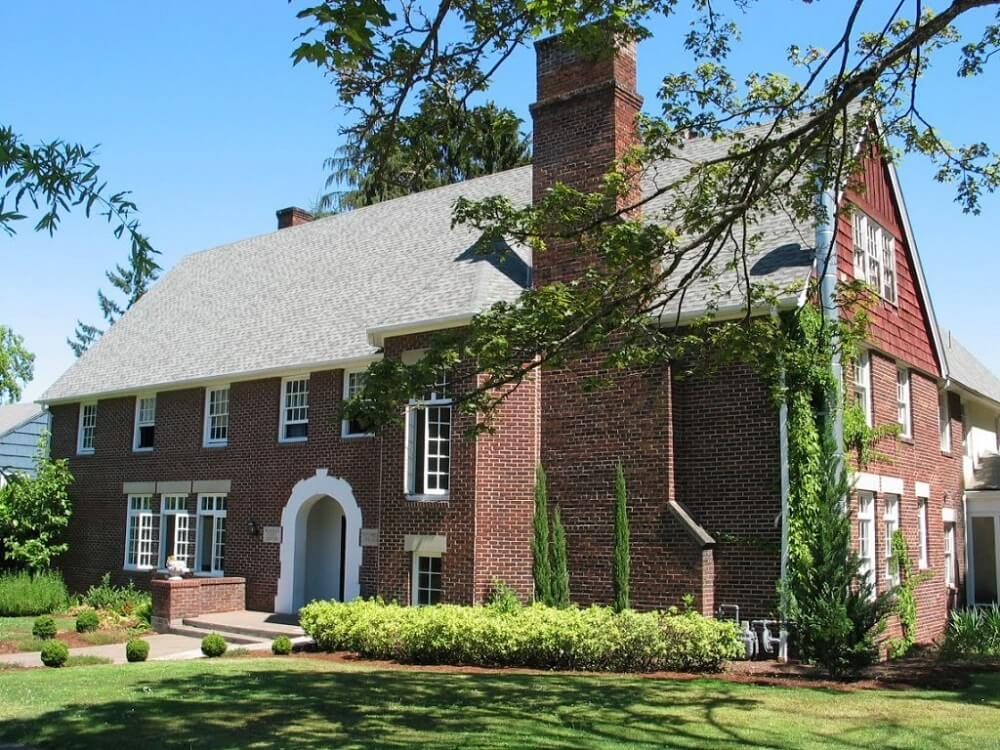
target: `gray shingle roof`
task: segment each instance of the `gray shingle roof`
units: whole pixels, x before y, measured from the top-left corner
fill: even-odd
[[[1000,380],[953,336],[950,330],[942,329],[943,344],[950,378],[967,388],[1000,404]]]
[[[29,402],[25,403],[20,403],[0,405],[0,436],[15,428],[20,426],[34,417],[42,413],[43,409],[37,404]]]
[[[531,166],[527,166],[377,204],[187,256],[169,272],[40,397],[42,401],[78,400],[85,397],[330,366],[377,354],[368,337],[370,329],[475,314],[497,301],[515,299],[530,280],[530,257],[521,251],[501,265],[496,258],[483,258],[470,252],[477,236],[469,227],[451,227],[452,208],[460,196],[476,199],[501,193],[522,206],[531,200]],[[784,286],[804,284],[812,264],[811,229],[801,233],[786,216],[772,216],[756,229],[764,235],[760,251],[751,261],[751,280]],[[746,299],[740,276],[719,260],[711,277],[700,278],[686,296],[682,312],[704,309],[711,300],[723,307]],[[687,161],[659,164],[644,181],[645,192],[688,169]],[[697,161],[726,147],[704,139],[686,143],[684,156]],[[645,209],[650,219],[670,207],[669,196],[659,196]]]

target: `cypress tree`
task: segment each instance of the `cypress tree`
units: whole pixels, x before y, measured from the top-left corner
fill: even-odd
[[[549,528],[548,521],[546,476],[543,468],[540,463],[536,468],[536,475],[534,492],[535,502],[532,549],[533,555],[533,571],[536,600],[546,604],[552,604],[552,578],[549,555]]]
[[[565,531],[562,521],[558,505],[553,509],[552,528],[552,562],[551,566],[552,582],[552,605],[561,608],[568,607],[570,602],[569,579]]]
[[[629,608],[630,548],[630,535],[627,511],[627,493],[623,467],[619,461],[616,469],[614,521],[613,591],[614,595],[614,610],[620,612]]]

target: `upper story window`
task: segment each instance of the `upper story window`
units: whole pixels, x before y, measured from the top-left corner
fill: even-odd
[[[309,376],[305,375],[286,378],[282,380],[282,397],[280,421],[279,442],[289,442],[304,441],[308,438],[309,386]]]
[[[921,569],[927,568],[929,564],[928,523],[928,498],[918,498],[918,525],[919,559],[918,564]]]
[[[139,396],[136,400],[134,432],[133,451],[151,451],[154,446],[155,430],[156,398],[155,394],[150,396]]]
[[[345,371],[344,378],[344,390],[343,397],[346,402],[357,396],[362,390],[364,386],[366,375],[366,370],[358,370],[356,371]],[[342,420],[342,437],[352,437],[367,436],[371,434],[357,419]]]
[[[951,452],[951,437],[950,412],[947,393],[943,392],[939,394],[939,418],[940,448],[942,452]]]
[[[217,446],[225,446],[228,442],[229,402],[229,386],[206,388],[205,407],[205,418],[203,444],[208,447]]]
[[[871,361],[869,352],[864,350],[859,352],[854,364],[853,384],[856,402],[862,408],[867,426],[873,426],[873,411],[871,390]]]
[[[866,281],[878,294],[891,303],[896,304],[898,295],[895,250],[895,239],[891,233],[855,207],[853,215],[853,258],[855,278]]]
[[[128,499],[128,515],[126,529],[125,568],[136,570],[150,570],[158,564],[160,539],[160,516],[153,511],[152,495],[130,495]]]
[[[894,558],[892,541],[894,533],[899,529],[899,496],[894,494],[885,494],[885,501],[884,514],[885,546],[884,555],[886,563],[886,576],[891,585],[899,585],[899,567]]]
[[[900,427],[901,435],[906,438],[912,437],[912,418],[910,372],[905,368],[897,368],[897,421]]]
[[[861,570],[863,576],[867,577],[872,585],[873,596],[876,581],[875,552],[874,496],[871,492],[861,491],[858,495],[859,508],[857,517],[858,531],[859,557],[862,563]]]
[[[445,495],[449,493],[450,481],[452,403],[447,376],[443,378],[424,394],[422,399],[412,401],[407,411],[407,495]]]
[[[198,549],[195,571],[210,575],[222,575],[224,567],[225,531],[227,512],[226,495],[198,495]]]
[[[93,453],[95,449],[95,437],[97,413],[97,402],[80,404],[78,432],[77,453],[82,454],[86,454]]]

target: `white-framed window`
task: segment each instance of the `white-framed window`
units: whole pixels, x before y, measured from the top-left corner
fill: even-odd
[[[912,436],[911,382],[910,381],[910,373],[908,369],[900,366],[897,370],[897,421],[900,426],[902,436],[908,438]]]
[[[946,586],[954,588],[955,584],[955,523],[946,523],[944,526],[943,554],[944,575]]]
[[[225,530],[227,513],[226,496],[221,494],[199,494],[198,501],[197,555],[194,569],[197,573],[221,576],[224,570]]]
[[[284,378],[282,382],[282,393],[279,436],[279,442],[288,442],[305,441],[308,437],[309,417],[309,375]]]
[[[947,393],[943,392],[939,396],[939,420],[940,448],[942,452],[951,452],[951,437],[950,412]]]
[[[363,389],[366,376],[366,370],[345,370],[344,377],[343,399],[345,403],[358,395]],[[342,423],[342,437],[359,437],[370,436],[372,433],[356,420],[350,420],[344,419]]]
[[[886,563],[885,574],[890,585],[899,585],[899,573],[898,566],[893,557],[893,550],[892,539],[894,534],[899,528],[899,496],[894,494],[885,494],[884,499],[884,517],[883,517],[885,533],[884,541],[885,545],[885,550],[884,554]]]
[[[94,452],[95,448],[95,438],[97,414],[97,402],[90,402],[80,404],[79,416],[77,450],[77,454],[90,454]]]
[[[156,394],[141,396],[136,397],[133,447],[133,451],[153,451],[155,434],[156,400]]]
[[[207,388],[205,396],[205,417],[203,443],[206,447],[220,447],[228,444],[229,400],[229,385],[220,386]]]
[[[872,586],[872,592],[874,596],[876,581],[875,550],[875,531],[874,496],[871,492],[861,491],[858,494],[858,534],[859,556],[862,564],[861,568],[862,574],[867,577]]]
[[[432,605],[440,603],[443,589],[442,584],[442,558],[440,554],[414,553],[413,557],[412,578],[412,592],[411,603],[415,606],[421,606]]]
[[[928,521],[928,506],[929,502],[928,498],[924,498],[918,497],[917,501],[918,519],[918,534],[919,556],[918,564],[921,569],[927,568],[929,564]]]
[[[152,495],[130,495],[127,500],[128,506],[125,551],[125,568],[135,570],[152,570],[159,562],[159,542],[160,538],[159,515],[153,511]]]
[[[172,556],[178,559],[190,570],[194,569],[196,540],[196,517],[187,508],[187,495],[165,495],[161,497],[160,526],[160,557],[159,564],[161,568],[165,567],[168,558]]]
[[[881,226],[873,219],[855,207],[852,220],[853,256],[855,278],[865,281],[882,297],[895,305],[898,296],[896,264],[895,239],[891,232]]]
[[[450,484],[452,404],[447,376],[443,378],[425,393],[423,399],[412,401],[407,411],[407,495],[448,495]]]
[[[856,401],[862,408],[868,426],[873,426],[873,411],[871,381],[871,360],[870,353],[866,350],[861,350],[854,363],[854,371],[853,384]]]

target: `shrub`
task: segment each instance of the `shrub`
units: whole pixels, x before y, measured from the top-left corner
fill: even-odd
[[[627,492],[623,466],[619,461],[616,468],[614,516],[613,577],[614,601],[614,609],[619,612],[629,608],[630,550],[630,535],[627,511]]]
[[[112,584],[110,580],[110,573],[105,573],[99,584],[90,587],[83,597],[83,602],[88,606],[97,610],[106,610],[127,618],[145,619],[148,623],[148,613],[151,609],[151,598],[149,594],[136,588],[134,582],[130,580],[127,586],[117,586]]]
[[[287,655],[291,653],[292,649],[292,643],[289,637],[285,635],[279,635],[272,641],[271,648],[273,654],[278,655]]]
[[[988,608],[974,608],[952,611],[942,650],[945,655],[952,658],[1000,657],[1000,606],[995,604]]]
[[[96,611],[88,608],[80,611],[77,616],[75,628],[78,633],[92,632],[98,629],[99,625],[99,619]]]
[[[551,551],[551,602],[553,606],[564,608],[569,606],[570,602],[569,574],[565,530],[561,517],[559,506],[557,504],[553,509],[551,530],[552,534]]]
[[[67,590],[60,573],[56,570],[33,574],[23,571],[0,574],[0,616],[31,616],[56,612],[66,607],[68,597]]]
[[[57,631],[57,627],[54,619],[49,615],[44,615],[39,617],[34,621],[32,629],[32,635],[38,639],[46,640],[55,638]]]
[[[150,647],[147,641],[138,638],[134,638],[127,641],[125,650],[127,662],[144,662],[148,657]]]
[[[365,657],[413,662],[487,666],[516,666],[597,671],[719,670],[725,660],[738,657],[743,648],[736,623],[707,618],[697,613],[614,611],[611,607],[557,608],[537,604],[504,611],[492,606],[472,607],[450,605],[416,608],[383,603],[375,600],[346,602],[313,602],[300,611],[300,624],[321,649],[350,651]]]
[[[228,645],[222,636],[216,633],[211,633],[203,638],[201,644],[201,649],[203,654],[208,657],[219,657],[226,653]]]
[[[51,640],[46,642],[41,651],[41,659],[44,665],[48,667],[60,667],[64,665],[69,657],[69,651],[67,646],[64,642],[56,640]]]
[[[533,536],[532,543],[533,565],[533,576],[535,588],[535,600],[549,605],[552,600],[552,575],[549,554],[549,528],[547,504],[547,489],[546,476],[542,465],[538,464],[536,468],[534,491],[535,506],[533,520]]]
[[[486,606],[500,613],[509,613],[514,612],[520,609],[522,605],[515,591],[508,585],[504,582],[498,579],[493,579],[485,600]]]

